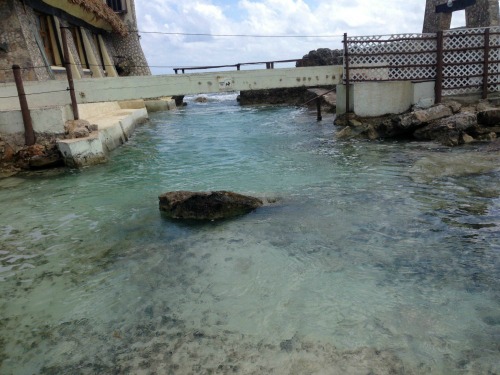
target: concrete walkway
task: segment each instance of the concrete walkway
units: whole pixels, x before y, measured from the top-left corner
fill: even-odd
[[[57,145],[64,159],[65,164],[71,167],[82,167],[102,163],[106,161],[109,153],[127,141],[137,125],[143,123],[148,120],[148,104],[152,108],[170,109],[175,108],[175,102],[171,99],[162,99],[166,106],[161,106],[156,99],[150,103],[141,100],[87,104],[79,105],[80,119],[88,121],[91,124],[96,124],[98,131],[91,132],[89,136],[81,138],[65,139],[58,140]]]

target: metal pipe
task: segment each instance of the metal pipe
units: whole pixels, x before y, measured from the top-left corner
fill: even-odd
[[[344,47],[344,56],[345,74],[346,88],[345,92],[346,96],[346,113],[350,113],[350,91],[349,87],[350,83],[349,78],[349,57],[347,39],[347,33],[344,33],[344,41],[343,39]]]
[[[35,144],[36,140],[29,109],[24,88],[20,69],[21,69],[19,65],[13,65],[12,67],[16,85],[18,93],[21,110],[24,125],[25,133],[25,145],[30,146]]]
[[[442,99],[443,74],[443,31],[438,31],[436,35],[437,48],[436,67],[435,95],[435,104],[441,103]]]
[[[66,71],[71,99],[71,103],[74,117],[75,121],[79,119],[78,107],[75,94],[74,85],[69,56],[69,50],[67,42],[67,35],[66,33],[67,27],[61,26],[61,34],[63,47],[64,57],[64,64]]]
[[[321,99],[319,96],[316,98],[317,116],[317,121],[322,121],[321,104]]]
[[[482,97],[482,99],[487,99],[488,95],[488,87],[489,65],[490,43],[490,32],[489,28],[486,28],[484,34],[484,55],[483,74]]]

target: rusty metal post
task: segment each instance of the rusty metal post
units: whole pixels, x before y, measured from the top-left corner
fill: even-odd
[[[349,57],[347,39],[347,33],[344,33],[344,41],[343,39],[344,47],[344,54],[345,76],[345,81],[346,87],[345,91],[346,99],[346,114],[350,112],[350,90],[349,85],[350,87],[349,72]]]
[[[25,145],[30,146],[35,144],[36,140],[29,109],[23,84],[20,67],[19,65],[13,65],[12,67],[19,98],[25,133]]]
[[[317,121],[322,121],[321,103],[321,98],[319,95],[316,99],[317,115]]]
[[[441,103],[442,99],[443,73],[443,54],[444,56],[443,47],[444,43],[443,42],[443,31],[438,31],[436,35],[437,48],[436,65],[436,69],[435,92],[435,104]]]
[[[482,97],[482,99],[487,99],[488,95],[488,87],[489,65],[490,43],[490,29],[486,27],[484,35],[484,53],[483,74]]]
[[[69,56],[69,50],[67,42],[67,36],[66,31],[67,27],[62,26],[60,27],[63,47],[64,60],[64,64],[66,71],[68,82],[74,119],[77,120],[79,119],[78,107],[75,94],[74,85]]]

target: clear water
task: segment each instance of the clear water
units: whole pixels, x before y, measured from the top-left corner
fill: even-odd
[[[500,154],[480,144],[451,150],[425,143],[336,141],[330,119],[317,124],[314,112],[292,107],[239,107],[232,96],[210,97],[209,103],[190,103],[186,108],[152,115],[150,122],[138,129],[130,141],[112,154],[108,164],[78,171],[46,172],[0,180],[0,374],[9,374],[389,374],[500,374]],[[169,190],[232,190],[278,201],[236,220],[198,224],[171,221],[159,215],[157,195]]]

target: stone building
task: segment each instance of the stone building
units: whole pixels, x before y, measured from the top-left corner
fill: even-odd
[[[134,0],[0,0],[0,13],[2,17],[0,24],[0,83],[13,82],[12,64],[19,65],[22,69],[23,80],[35,80],[66,79],[63,56],[61,27],[65,27],[70,55],[69,57],[74,79],[108,77],[114,77],[124,75],[151,75],[150,71],[139,41],[136,18]]]
[[[499,0],[476,0],[475,4],[465,8],[466,20],[466,27],[469,28],[499,26]],[[446,30],[450,29],[453,12],[446,12],[436,13],[436,6],[449,3],[445,0],[426,0],[426,6],[423,29],[423,33],[434,33],[441,30]],[[456,1],[466,2],[463,0],[452,0],[451,5]]]

